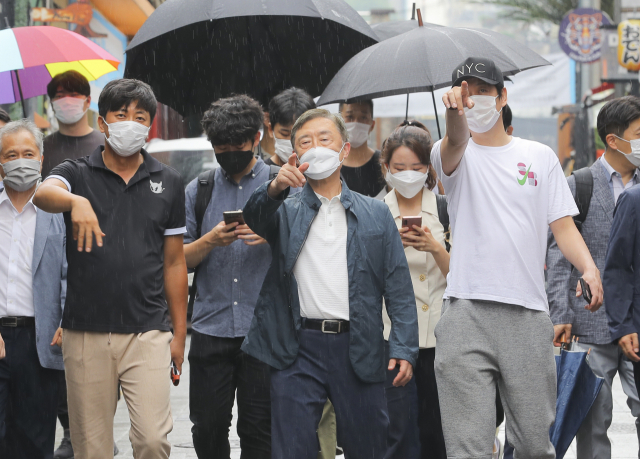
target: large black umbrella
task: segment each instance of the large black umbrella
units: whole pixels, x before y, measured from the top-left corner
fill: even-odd
[[[185,116],[203,113],[213,100],[233,94],[246,93],[257,99],[264,105],[280,91],[292,86],[303,88],[315,96],[320,94],[337,71],[355,54],[377,42],[377,36],[358,13],[343,0],[189,0],[168,0],[159,7],[142,26],[128,47],[125,74],[129,78],[137,78],[151,84],[159,101],[172,107]]]
[[[419,92],[432,92],[437,89],[451,85],[451,77],[454,67],[469,57],[480,57],[492,59],[505,75],[512,75],[524,70],[550,64],[535,52],[511,38],[496,32],[485,29],[453,28],[429,24],[425,24],[410,31],[378,43],[360,52],[346,63],[331,81],[318,101],[318,105],[378,98],[407,93],[407,108],[409,94]]]

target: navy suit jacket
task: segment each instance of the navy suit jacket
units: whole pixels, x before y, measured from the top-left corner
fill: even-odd
[[[615,209],[606,258],[603,280],[604,294],[606,308],[612,340],[616,341],[620,338],[627,335],[640,332],[640,184],[622,193],[619,198]]]

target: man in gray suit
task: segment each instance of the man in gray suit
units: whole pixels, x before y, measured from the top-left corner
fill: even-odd
[[[562,255],[551,233],[549,233],[547,258],[548,276],[547,291],[551,318],[554,325],[554,344],[559,347],[562,334],[568,341],[572,334],[580,337],[578,346],[587,351],[591,347],[590,364],[595,374],[605,379],[600,393],[577,435],[577,456],[581,459],[605,459],[611,457],[611,445],[606,431],[611,426],[613,405],[611,385],[615,376],[618,372],[632,413],[636,420],[636,428],[640,439],[640,402],[634,382],[633,367],[620,348],[612,341],[606,315],[606,303],[597,311],[592,313],[583,308],[584,301],[576,297],[575,288],[580,275]],[[605,154],[589,168],[593,179],[593,189],[587,215],[582,225],[581,233],[600,272],[604,273],[605,258],[611,229],[614,208],[619,195],[625,190],[640,182],[637,168],[640,164],[640,156],[633,155],[632,143],[638,143],[640,138],[640,98],[629,96],[609,101],[598,114],[597,123],[598,134],[606,146]],[[576,178],[572,174],[567,181],[572,192],[576,197]]]
[[[63,369],[62,352],[56,344],[66,290],[65,229],[62,215],[47,213],[35,207],[32,198],[40,178],[42,155],[42,135],[34,123],[26,119],[9,123],[0,130],[0,172],[4,188],[0,187],[0,458],[27,459],[53,458],[59,383],[59,371]]]

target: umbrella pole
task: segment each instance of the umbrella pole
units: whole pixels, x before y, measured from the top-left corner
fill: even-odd
[[[408,119],[409,100],[409,93],[407,93],[406,110],[405,121],[409,120]]]
[[[435,98],[434,91],[431,91],[433,104],[438,133],[439,134],[439,138],[442,139],[441,131],[439,121],[438,115],[436,107],[436,103]]]
[[[16,78],[19,91],[21,104],[23,112],[23,117],[27,119],[26,111],[23,94],[19,77],[18,72],[19,71],[15,70],[14,71]]]

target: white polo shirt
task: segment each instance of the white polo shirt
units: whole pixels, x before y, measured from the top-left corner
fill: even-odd
[[[311,225],[306,241],[303,245],[293,271],[298,285],[298,290],[301,316],[313,319],[336,319],[349,320],[349,287],[347,263],[347,224],[346,211],[340,200],[341,193],[330,200],[316,193],[321,202],[321,207]]]

